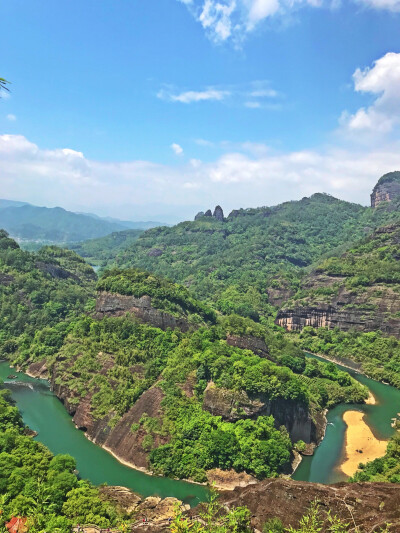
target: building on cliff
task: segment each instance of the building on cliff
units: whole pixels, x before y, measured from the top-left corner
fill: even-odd
[[[374,208],[383,202],[388,202],[392,201],[396,197],[400,197],[400,171],[395,171],[386,174],[381,177],[375,186],[372,192],[371,197],[371,207]]]

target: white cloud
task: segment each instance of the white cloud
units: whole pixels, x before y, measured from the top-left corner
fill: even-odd
[[[6,116],[7,120],[12,122],[17,120],[17,117],[13,114],[9,114]]]
[[[181,3],[185,4],[196,20],[201,24],[209,38],[217,43],[225,42],[232,40],[236,45],[240,45],[249,33],[253,32],[262,22],[277,16],[284,16],[291,12],[307,6],[314,8],[328,7],[338,8],[340,0],[177,0]],[[400,12],[400,0],[350,0],[354,3],[364,4],[374,9]]]
[[[131,217],[140,212],[151,218],[153,208],[170,216],[192,217],[201,208],[213,203],[220,203],[226,212],[233,208],[276,204],[291,199],[298,199],[316,192],[327,192],[344,199],[367,203],[370,191],[381,174],[400,168],[400,142],[394,142],[382,148],[348,149],[331,148],[282,153],[274,152],[263,144],[243,143],[214,161],[205,163],[197,160],[171,166],[156,164],[148,161],[108,162],[88,160],[81,152],[68,149],[43,150],[22,136],[4,135],[0,138],[0,168],[2,195],[7,198],[18,198],[39,205],[61,205],[66,208],[79,211],[88,210],[120,217]]]
[[[163,89],[158,92],[157,97],[164,100],[168,100],[172,102],[178,102],[182,103],[187,104],[195,102],[210,101],[220,101],[226,98],[230,95],[230,91],[209,88],[201,91],[188,91],[182,92],[175,94],[167,90]]]
[[[179,144],[175,143],[173,143],[172,145],[171,143],[171,148],[176,155],[182,155],[183,153],[183,149]]]
[[[166,101],[187,104],[210,101],[224,103],[228,103],[233,105],[257,108],[276,108],[278,105],[271,106],[269,102],[272,100],[282,99],[283,95],[274,89],[272,89],[268,80],[258,80],[240,84],[221,86],[211,86],[204,89],[196,90],[179,90],[172,86],[167,85],[156,94],[158,98]]]
[[[378,133],[390,133],[400,122],[400,53],[388,53],[373,63],[373,67],[362,70],[358,68],[353,75],[354,87],[357,92],[371,94],[375,96],[374,102],[368,107],[363,107],[359,109],[353,114],[344,113],[341,118],[341,122],[350,132],[363,133],[371,133],[375,135]]]

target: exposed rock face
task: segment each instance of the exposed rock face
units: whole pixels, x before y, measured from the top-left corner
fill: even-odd
[[[245,487],[251,484],[255,484],[258,482],[257,479],[250,475],[245,472],[238,473],[232,469],[230,470],[223,470],[216,468],[211,470],[207,471],[207,480],[210,485],[214,485],[216,489],[223,490],[232,490],[237,487]]]
[[[276,323],[288,330],[301,330],[304,326],[333,328],[337,327],[344,331],[355,329],[361,331],[374,331],[379,330],[390,335],[400,336],[400,318],[395,316],[400,310],[400,295],[389,286],[381,284],[376,284],[365,288],[364,292],[357,292],[347,289],[345,285],[345,278],[316,273],[310,275],[304,285],[304,289],[332,288],[337,287],[336,293],[319,297],[305,299],[298,301],[294,301],[290,307],[285,306],[278,312]]]
[[[77,281],[79,281],[79,277],[57,265],[41,262],[37,261],[35,264],[36,267],[43,272],[48,274],[52,277],[56,279],[65,279],[72,278]]]
[[[309,412],[307,407],[295,402],[287,400],[273,400],[260,396],[250,398],[244,391],[238,392],[216,387],[213,383],[209,383],[204,393],[203,408],[211,413],[215,416],[220,416],[225,420],[232,422],[246,418],[256,418],[259,416],[266,416],[273,415],[277,427],[284,425],[288,431],[293,442],[301,440],[307,443],[317,443],[323,438],[326,422],[323,414],[317,415],[318,420],[314,421]]]
[[[7,286],[11,284],[14,280],[15,278],[11,275],[10,275],[0,272],[0,285],[4,285]]]
[[[253,351],[257,356],[268,358],[269,356],[269,351],[267,346],[264,340],[260,338],[252,336],[244,336],[228,335],[226,339],[228,345],[239,348]]]
[[[152,248],[148,253],[147,255],[150,257],[158,257],[162,255],[163,254],[163,250],[159,248]]]
[[[386,174],[381,177],[376,186],[375,186],[371,195],[371,207],[375,208],[376,207],[383,202],[390,202],[396,197],[400,196],[400,171],[396,171]]]
[[[314,501],[318,500],[323,515],[330,510],[332,515],[336,515],[347,523],[356,524],[365,533],[373,533],[385,528],[386,523],[391,524],[389,531],[395,533],[400,531],[400,485],[387,483],[340,483],[332,485],[326,485],[279,479],[267,479],[255,485],[251,485],[245,488],[238,488],[221,496],[222,503],[230,508],[244,505],[250,509],[252,526],[260,532],[267,520],[276,517],[281,519],[285,527],[298,527],[300,519],[308,510]]]
[[[278,307],[280,306],[294,295],[294,291],[287,281],[283,279],[279,279],[279,286],[272,286],[267,288],[268,299],[270,303],[274,306]]]
[[[33,363],[28,367],[27,372],[28,375],[35,378],[46,379],[49,377],[48,369],[45,362],[43,361],[39,361],[34,363]]]
[[[138,468],[149,469],[148,452],[141,446],[147,433],[142,427],[132,432],[132,424],[138,424],[143,414],[146,413],[149,417],[161,419],[162,413],[161,402],[164,397],[164,393],[159,387],[155,386],[145,391],[132,407],[119,420],[116,425],[110,423],[115,414],[111,412],[103,418],[95,419],[91,410],[91,398],[96,391],[89,391],[85,397],[75,404],[76,393],[63,384],[58,384],[58,377],[63,378],[56,365],[52,372],[52,389],[56,395],[64,404],[68,411],[73,417],[73,421],[78,428],[84,431],[90,440],[112,452],[120,459]],[[113,365],[113,359],[110,355],[108,359],[104,359],[101,373],[105,374]],[[168,439],[157,434],[154,438],[154,447],[159,446],[168,442]]]
[[[153,308],[151,304],[151,298],[148,296],[142,296],[141,298],[105,292],[100,292],[96,301],[96,312],[104,316],[121,316],[129,312],[133,314],[142,321],[164,330],[168,328],[174,329],[178,328],[183,331],[189,330],[189,324],[186,319],[177,317],[163,311]]]
[[[189,506],[182,503],[182,501],[172,497],[168,497],[163,499],[159,497],[151,497],[143,498],[126,488],[117,486],[104,486],[100,488],[100,494],[103,499],[112,502],[118,506],[120,510],[128,514],[134,513],[138,520],[145,518],[155,524],[166,521],[175,515],[175,506],[180,507],[183,511],[188,510]]]
[[[218,205],[215,208],[213,215],[213,217],[220,221],[222,221],[224,220],[224,216],[222,208]]]
[[[223,221],[224,219],[224,215],[221,206],[217,205],[215,208],[213,213],[209,208],[205,213],[201,211],[195,216],[195,220],[198,220],[204,217],[213,217],[219,221]]]

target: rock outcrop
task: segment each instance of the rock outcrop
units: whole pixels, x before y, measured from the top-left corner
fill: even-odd
[[[374,188],[371,197],[371,207],[375,208],[380,204],[384,202],[390,202],[395,198],[400,196],[400,171],[395,171],[384,175],[380,179]]]
[[[143,526],[143,518],[155,525],[167,521],[175,515],[175,509],[179,508],[183,511],[188,511],[190,507],[177,498],[172,497],[162,498],[154,496],[143,498],[125,487],[115,486],[101,486],[99,490],[102,499],[114,503],[124,514],[132,515],[136,518],[138,522],[142,521]]]
[[[149,470],[148,453],[143,446],[143,441],[148,433],[139,424],[141,417],[145,414],[153,418],[158,418],[161,423],[162,413],[161,401],[164,397],[163,391],[156,385],[144,392],[135,403],[115,424],[111,422],[116,414],[112,412],[101,418],[95,418],[91,408],[91,400],[96,390],[89,391],[84,398],[79,398],[79,402],[75,402],[78,398],[77,393],[64,383],[62,370],[56,365],[52,368],[51,385],[53,391],[73,417],[73,421],[78,428],[84,431],[89,439],[113,453],[119,459],[138,469]],[[111,355],[99,354],[99,359],[102,363],[100,374],[105,374],[112,368],[114,361]],[[157,434],[153,436],[155,448],[169,441],[166,437]],[[140,372],[141,368],[131,369]],[[136,424],[136,428],[131,427]]]
[[[275,322],[289,331],[300,330],[307,325],[316,328],[323,327],[332,328],[337,327],[343,331],[354,329],[360,331],[374,331],[379,330],[386,334],[400,337],[400,317],[395,315],[400,312],[400,297],[397,291],[393,288],[384,284],[377,284],[367,287],[362,291],[356,291],[346,288],[345,278],[337,276],[329,276],[325,274],[314,273],[310,275],[303,285],[303,289],[316,291],[320,288],[332,288],[333,295],[328,294],[291,301],[289,306],[285,304],[279,311]]]
[[[215,208],[213,215],[213,217],[220,221],[222,221],[224,220],[224,216],[223,211],[221,207],[222,206],[217,205]]]
[[[255,354],[265,358],[269,358],[269,351],[267,346],[264,340],[258,337],[251,336],[247,336],[227,335],[226,341],[228,345],[239,348],[253,351]]]
[[[339,483],[331,485],[326,485],[280,479],[267,479],[257,484],[242,488],[238,488],[221,496],[222,503],[230,508],[241,506],[247,506],[251,513],[251,524],[255,530],[262,531],[266,521],[276,517],[282,521],[285,527],[298,527],[301,517],[305,515],[314,501],[318,501],[321,509],[321,516],[326,516],[326,512],[330,511],[332,515],[336,515],[346,523],[355,524],[365,533],[370,533],[385,529],[386,523],[391,524],[389,531],[395,533],[400,531],[400,485],[387,483]]]
[[[312,417],[307,407],[299,403],[288,400],[270,400],[262,396],[249,397],[245,391],[238,392],[217,387],[210,381],[204,393],[203,408],[215,416],[220,416],[225,420],[231,422],[247,418],[256,418],[260,416],[273,416],[277,427],[285,426],[293,442],[301,440],[308,444],[318,444],[324,435],[326,423],[324,415],[320,413]]]
[[[189,330],[189,322],[184,318],[176,317],[170,314],[152,307],[151,297],[145,295],[140,298],[103,291],[99,293],[96,302],[96,312],[101,316],[121,316],[127,313],[131,313],[143,322],[148,323],[155,327],[158,327],[164,330],[168,328],[174,329],[177,328],[184,332]]]
[[[203,218],[204,217],[212,217],[219,221],[224,221],[224,214],[222,208],[218,204],[215,208],[213,213],[209,208],[206,212],[199,211],[196,215],[194,220],[199,220]]]

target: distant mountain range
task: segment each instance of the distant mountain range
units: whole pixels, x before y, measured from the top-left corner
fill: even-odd
[[[12,237],[21,242],[32,243],[52,243],[57,244],[81,241],[105,236],[113,232],[123,231],[127,229],[139,229],[144,230],[163,225],[161,222],[150,221],[146,222],[121,221],[117,219],[100,217],[94,214],[78,213],[71,212],[59,207],[51,208],[34,206],[23,202],[0,199],[0,228],[5,229]]]

